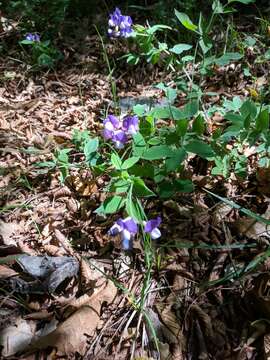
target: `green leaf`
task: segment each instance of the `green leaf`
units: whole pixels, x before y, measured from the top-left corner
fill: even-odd
[[[182,54],[185,51],[187,51],[191,49],[192,47],[192,45],[181,43],[179,44],[178,44],[169,49],[170,51],[171,52],[178,55]]]
[[[133,106],[133,110],[134,114],[135,114],[140,117],[143,117],[145,113],[145,105],[140,104],[136,104],[138,105]]]
[[[91,160],[93,153],[95,153],[98,148],[99,144],[99,140],[96,136],[96,138],[91,139],[85,143],[84,148],[84,154],[87,162]]]
[[[160,145],[162,142],[160,137],[154,137],[150,139],[146,142],[150,145]]]
[[[215,63],[220,66],[224,66],[229,64],[230,62],[239,60],[244,56],[241,54],[236,52],[230,53],[228,52],[223,55],[215,60]]]
[[[262,131],[269,130],[269,113],[267,109],[266,109],[262,111],[261,111],[256,120],[256,130],[260,132]]]
[[[215,155],[215,153],[209,144],[203,142],[198,140],[193,140],[195,141],[192,141],[185,146],[185,150],[188,152],[194,153],[205,159],[214,157]]]
[[[180,12],[175,9],[175,14],[176,16],[183,26],[189,30],[194,31],[196,31],[197,27],[190,19],[188,15],[184,13]]]
[[[194,190],[194,186],[191,180],[187,179],[178,179],[174,181],[174,188],[176,192],[181,192],[188,193],[193,191]]]
[[[111,162],[113,166],[114,166],[116,170],[121,170],[122,168],[122,161],[118,154],[116,153],[112,153],[111,158]]]
[[[124,161],[121,167],[122,170],[126,170],[133,166],[134,164],[138,162],[140,158],[138,157],[130,157],[130,158]]]
[[[169,172],[175,171],[178,169],[185,158],[186,156],[186,152],[184,149],[180,148],[180,149],[175,150],[174,156],[167,159],[166,159],[165,163],[166,167],[166,171]]]
[[[131,168],[129,169],[129,173],[134,175],[137,176],[149,178],[153,178],[154,176],[154,166],[147,164],[147,166],[139,165],[140,164],[136,164]]]
[[[172,182],[168,181],[164,181],[158,185],[158,191],[160,198],[166,199],[167,198],[171,198],[174,193],[174,190]]]
[[[235,2],[239,2],[243,4],[248,4],[253,3],[256,1],[254,0],[229,0],[228,3],[229,4]]]
[[[118,179],[117,181],[113,182],[110,186],[110,192],[118,193],[125,193],[129,190],[131,183],[129,181],[122,179]]]
[[[205,132],[205,122],[204,118],[200,115],[194,120],[192,127],[192,131],[196,133],[196,134],[200,136],[201,135]]]
[[[125,204],[126,199],[120,196],[111,196],[113,197],[108,197],[101,205],[101,206],[96,209],[95,212],[96,213],[101,214],[99,213],[108,214],[112,214],[118,212]]]
[[[141,197],[146,197],[155,196],[155,193],[146,186],[144,182],[141,178],[134,178],[133,181],[133,190],[136,196]]]
[[[249,115],[251,119],[255,119],[255,118],[257,114],[257,108],[255,104],[250,100],[246,100],[242,105],[240,109],[241,114],[244,118],[245,120]]]
[[[144,152],[142,158],[148,160],[159,160],[165,158],[174,156],[174,152],[172,148],[168,146],[164,145],[160,145],[156,146],[153,146]]]
[[[47,161],[43,162],[39,162],[35,164],[36,166],[41,167],[45,167],[54,168],[56,165],[57,164],[53,161]]]
[[[139,132],[134,135],[133,136],[133,155],[137,157],[142,156],[146,149],[146,143],[144,138],[141,133],[140,134]]]

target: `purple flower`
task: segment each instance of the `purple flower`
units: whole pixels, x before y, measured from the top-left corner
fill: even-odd
[[[40,35],[36,34],[28,33],[27,35],[26,33],[25,40],[36,42],[40,42]]]
[[[103,135],[106,140],[111,139],[114,143],[117,148],[123,148],[126,143],[127,143],[128,139],[128,135],[131,135],[137,133],[139,129],[139,121],[137,116],[133,116],[127,115],[121,122],[115,115],[109,115],[103,122],[104,128]]]
[[[115,130],[113,137],[112,136],[112,141],[113,141],[117,149],[118,148],[123,148],[125,143],[128,141],[128,138],[124,131],[120,130],[116,131]]]
[[[130,16],[126,16],[122,15],[120,9],[116,8],[114,12],[110,14],[108,24],[109,25],[108,34],[109,36],[114,38],[123,37],[129,37],[132,32],[132,20]]]
[[[144,226],[144,230],[145,232],[150,234],[151,238],[154,240],[160,237],[161,235],[161,233],[158,227],[161,223],[161,217],[157,217],[156,219],[152,219],[146,222],[145,222]]]
[[[133,135],[137,133],[139,129],[139,121],[137,116],[135,115],[136,116],[127,115],[123,120],[123,127],[122,125],[123,130],[127,131],[127,133]]]
[[[111,227],[108,233],[112,236],[116,235],[121,234],[122,244],[124,250],[128,250],[128,249],[132,248],[132,242],[133,238],[138,231],[138,227],[136,223],[131,217],[126,217],[128,218],[117,220],[115,224]]]
[[[104,129],[103,134],[105,139],[112,139],[116,131],[120,129],[121,125],[120,126],[120,121],[113,115],[108,115],[108,117],[103,121]]]

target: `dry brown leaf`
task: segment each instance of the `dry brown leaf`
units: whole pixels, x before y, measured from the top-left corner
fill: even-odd
[[[59,230],[58,229],[54,229],[55,236],[56,238],[62,246],[67,252],[68,253],[72,255],[74,254],[74,251],[70,243],[63,233]]]
[[[111,303],[116,295],[117,290],[114,284],[110,280],[106,285],[93,294],[89,299],[88,303],[81,307],[66,320],[62,323],[51,333],[40,339],[31,346],[32,349],[44,349],[48,347],[52,347],[57,349],[57,354],[74,354],[76,351],[82,355],[85,353],[87,345],[87,340],[89,336],[93,336],[100,321],[100,310],[103,302]]]
[[[18,275],[18,273],[12,269],[4,265],[0,265],[0,278],[7,278]]]
[[[3,245],[16,245],[16,241],[12,238],[12,235],[17,234],[21,231],[22,231],[22,229],[21,225],[15,222],[7,223],[3,222],[5,221],[0,220],[0,240],[2,236]]]
[[[82,176],[78,175],[76,176],[70,176],[68,179],[68,180],[72,187],[74,187],[75,191],[81,195],[82,196],[87,197],[92,196],[92,195],[97,193],[98,192],[98,188],[95,180],[87,178],[84,179]]]
[[[24,320],[18,317],[14,325],[9,326],[2,329],[0,333],[0,343],[3,347],[2,352],[2,356],[5,357],[11,356],[15,354],[20,351],[22,351],[30,344],[34,337],[35,326],[32,322]]]

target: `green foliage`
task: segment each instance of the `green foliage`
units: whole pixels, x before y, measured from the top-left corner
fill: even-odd
[[[59,50],[58,50],[52,46],[50,40],[44,41],[37,41],[23,40],[19,43],[24,46],[25,46],[26,51],[26,53],[30,47],[30,53],[27,54],[27,57],[30,58],[30,62],[32,63],[33,67],[38,69],[43,68],[53,68],[57,62],[63,58],[63,57]]]

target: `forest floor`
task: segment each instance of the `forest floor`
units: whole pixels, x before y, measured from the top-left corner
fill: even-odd
[[[242,206],[269,219],[270,173],[262,173],[244,182],[232,177],[221,185],[221,179],[209,176],[204,162],[194,157],[195,171],[192,177],[197,186],[194,192],[163,201],[153,200],[148,203],[148,210],[153,214],[162,214],[161,239],[180,240],[184,246],[177,248],[162,247],[162,240],[157,247],[157,260],[163,258],[151,274],[145,291],[145,270],[141,245],[137,244],[132,252],[123,252],[119,239],[106,235],[116,217],[107,218],[93,213],[104,199],[105,177],[94,178],[89,170],[74,168],[63,185],[60,181],[58,170],[48,172],[37,167],[36,163],[50,160],[57,147],[72,146],[71,141],[75,129],[88,131],[92,134],[100,134],[106,109],[112,106],[111,90],[98,39],[96,36],[87,38],[82,49],[71,49],[73,65],[65,65],[60,69],[40,75],[31,75],[24,65],[14,61],[13,55],[1,62],[0,77],[0,256],[0,319],[2,358],[23,359],[127,359],[132,356],[136,359],[214,359],[219,360],[270,359],[269,320],[270,316],[269,277],[270,264],[268,259],[269,233],[266,226],[242,214],[224,202],[217,201],[206,193],[205,189],[233,199]],[[128,97],[161,99],[163,93],[153,87],[153,83],[170,80],[170,75],[146,67],[128,70],[116,79],[118,95],[125,102]],[[224,94],[229,99],[249,96],[247,88],[253,84],[240,77],[236,67],[227,66],[220,70],[215,77],[205,80],[204,91],[214,91],[219,94],[208,101],[218,104]],[[216,112],[209,120],[209,127],[218,127],[223,117]],[[144,296],[143,313],[133,299],[140,299]],[[151,336],[150,323],[155,329],[156,337]],[[184,105],[185,99],[179,98],[179,107]],[[256,271],[249,271],[257,261]],[[265,81],[267,75],[261,74],[261,81]],[[125,290],[120,291],[118,281]],[[159,355],[156,350],[156,341],[159,347]],[[148,323],[142,314],[147,314]]]

